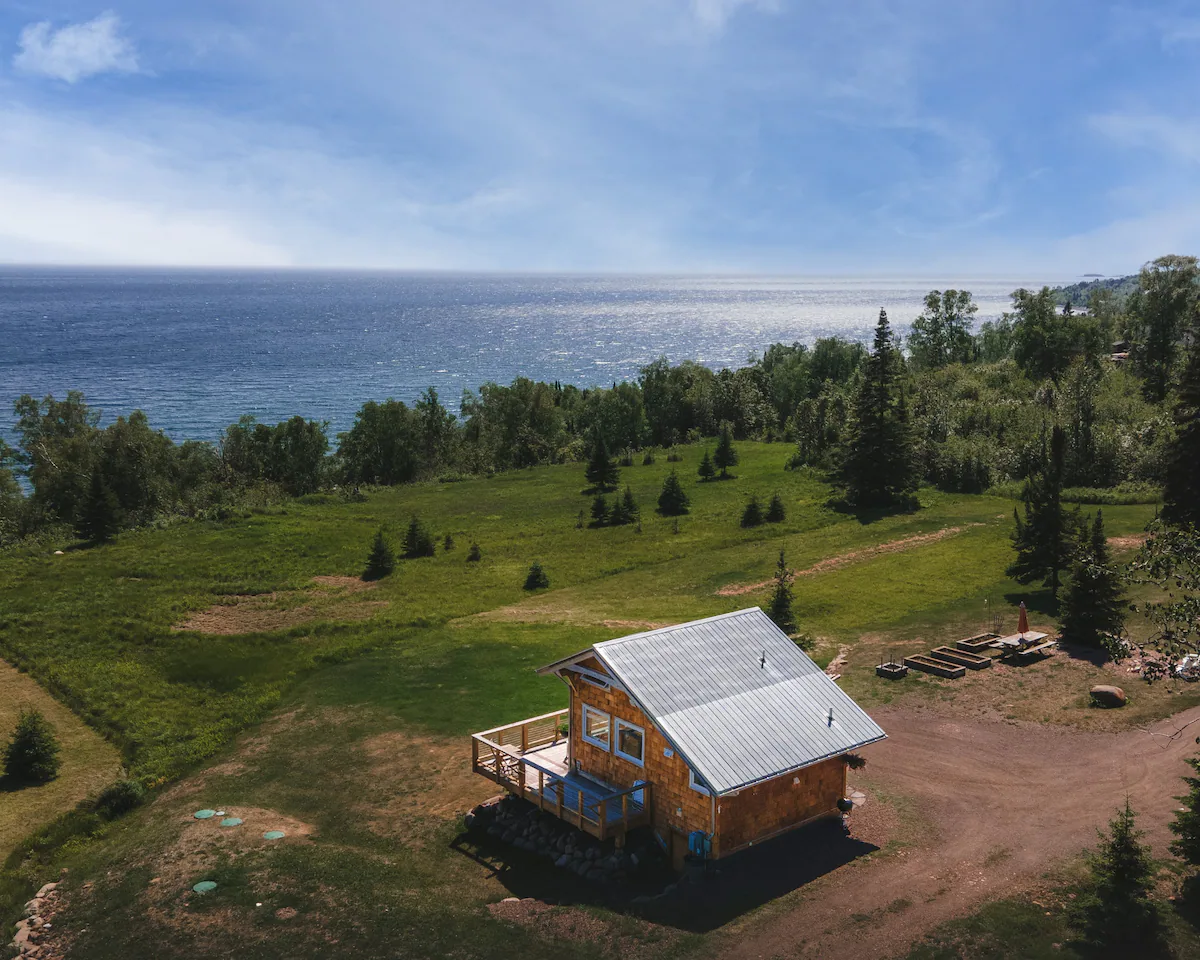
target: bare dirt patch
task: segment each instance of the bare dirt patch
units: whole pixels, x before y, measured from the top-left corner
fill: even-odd
[[[1109,537],[1107,541],[1109,546],[1115,549],[1136,549],[1144,545],[1147,539],[1147,534],[1143,533],[1134,535],[1125,536]]]
[[[556,942],[566,941],[598,944],[603,956],[622,957],[658,957],[671,948],[679,938],[679,933],[673,929],[641,920],[629,919],[619,933],[610,922],[596,915],[574,907],[553,906],[532,898],[510,899],[488,905],[488,910],[494,917],[535,931],[548,940]]]
[[[947,528],[926,534],[919,534],[850,552],[823,560],[806,569],[792,572],[798,577],[814,575],[886,554],[900,552],[933,543],[962,532],[970,527],[979,526],[981,524],[969,524]],[[718,589],[717,596],[737,596],[759,591],[774,584],[774,578],[748,585],[731,585]]]
[[[349,598],[356,594],[375,588],[376,584],[349,577],[330,576],[313,578],[319,589],[314,592],[285,591],[235,597],[200,611],[195,611],[185,620],[173,626],[173,630],[227,636],[280,631],[319,620],[353,621],[368,619],[387,605],[387,601],[372,601]]]
[[[608,629],[619,630],[629,629],[640,630],[653,630],[673,625],[665,622],[657,622],[641,620],[631,620],[611,619],[602,621],[603,625]]]

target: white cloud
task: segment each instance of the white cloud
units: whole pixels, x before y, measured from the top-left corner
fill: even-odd
[[[108,11],[87,22],[65,26],[55,30],[50,20],[30,24],[23,29],[19,39],[20,50],[14,57],[13,64],[19,71],[60,79],[70,83],[105,72],[137,72],[138,64],[133,44],[119,33],[120,21],[114,12]]]
[[[1149,114],[1122,114],[1112,113],[1093,117],[1089,120],[1093,128],[1123,146],[1152,149],[1160,152],[1172,158],[1194,163],[1200,160],[1200,133],[1194,121]]]
[[[693,14],[703,27],[710,30],[717,31],[721,30],[738,9],[744,6],[753,5],[765,10],[777,10],[777,4],[772,0],[691,0]]]

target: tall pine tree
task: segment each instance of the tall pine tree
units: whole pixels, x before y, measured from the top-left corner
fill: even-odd
[[[1097,510],[1089,535],[1082,536],[1075,559],[1071,565],[1061,624],[1062,637],[1067,641],[1090,646],[1102,646],[1106,636],[1119,634],[1124,624],[1124,598],[1120,579],[1112,564],[1103,525],[1102,511]]]
[[[1170,846],[1171,852],[1192,866],[1200,866],[1200,757],[1193,757],[1186,760],[1197,776],[1186,776],[1182,779],[1189,789],[1188,794],[1175,798],[1182,804],[1168,828],[1177,836]]]
[[[1193,346],[1180,388],[1178,401],[1175,411],[1176,434],[1170,445],[1164,488],[1163,519],[1170,523],[1177,524],[1189,523],[1200,529],[1200,339]]]
[[[837,478],[846,502],[853,507],[885,507],[902,505],[909,502],[919,483],[916,453],[901,385],[901,361],[885,311],[881,310],[875,333],[872,351],[864,366],[864,376],[854,403],[854,415],[849,426],[849,438]]]
[[[1063,571],[1067,569],[1072,557],[1074,531],[1077,527],[1077,515],[1066,511],[1062,505],[1063,469],[1065,449],[1065,434],[1057,424],[1053,428],[1048,452],[1043,436],[1041,468],[1027,480],[1023,491],[1024,519],[1014,510],[1015,529],[1012,538],[1017,557],[1007,570],[1007,574],[1024,584],[1040,581],[1051,589],[1052,596],[1057,598]]]
[[[93,470],[89,489],[76,524],[76,533],[82,538],[95,543],[101,543],[112,539],[120,529],[122,511],[120,503],[112,489],[105,481],[98,470]]]

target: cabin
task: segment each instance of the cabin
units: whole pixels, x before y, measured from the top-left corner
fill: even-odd
[[[846,793],[846,753],[886,738],[885,732],[757,607],[606,641],[539,669],[540,675],[557,677],[568,688],[568,708],[473,735],[472,770],[592,835],[622,845],[627,831],[648,826],[679,869],[688,853],[716,860],[818,819],[835,816]]]

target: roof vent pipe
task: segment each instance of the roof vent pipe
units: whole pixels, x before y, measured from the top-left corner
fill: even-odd
[[[834,719],[834,710],[832,706],[829,708],[828,721],[828,725],[832,726]]]
[[[761,657],[760,662],[760,669],[765,669],[765,650],[764,650]]]

